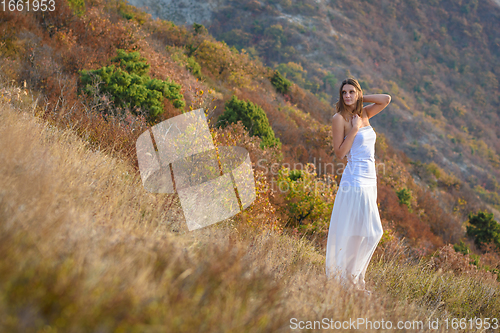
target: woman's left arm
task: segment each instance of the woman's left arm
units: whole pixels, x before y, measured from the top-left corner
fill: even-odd
[[[375,103],[364,107],[364,108],[369,119],[370,118],[374,116],[383,110],[389,104],[391,100],[391,96],[386,94],[374,94],[372,95],[364,95],[363,98],[363,102],[366,103]]]

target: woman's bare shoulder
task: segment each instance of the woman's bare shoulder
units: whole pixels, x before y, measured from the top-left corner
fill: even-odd
[[[332,118],[332,128],[335,133],[342,133],[342,137],[344,136],[346,129],[346,122],[344,118],[343,118],[341,114],[337,113]]]
[[[333,114],[332,121],[336,123],[340,123],[345,122],[345,120],[340,113],[336,113],[334,116]]]

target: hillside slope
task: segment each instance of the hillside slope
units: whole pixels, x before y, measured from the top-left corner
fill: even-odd
[[[96,150],[73,129],[60,129],[40,118],[40,109],[33,108],[32,93],[0,81],[0,88],[5,96],[0,99],[0,249],[3,256],[0,262],[0,331],[5,332],[61,331],[66,332],[96,331],[103,332],[129,331],[152,332],[289,332],[293,319],[316,321],[326,318],[341,322],[356,318],[397,323],[405,320],[415,328],[428,327],[429,318],[441,322],[436,332],[449,332],[444,323],[454,318],[493,317],[500,312],[499,283],[489,275],[474,269],[460,253],[443,252],[438,261],[423,261],[416,263],[406,256],[406,249],[398,242],[387,242],[380,246],[368,271],[368,285],[376,292],[370,298],[360,291],[342,287],[334,281],[327,281],[324,272],[324,258],[308,241],[230,221],[189,233],[181,215],[172,220],[172,210],[178,211],[179,203],[170,195],[152,195],[143,189],[140,178],[129,163]],[[365,332],[380,331],[359,326]],[[482,331],[474,326],[471,332]]]
[[[500,6],[494,1],[437,0],[426,3],[410,1],[383,2],[356,0],[347,5],[340,1],[230,1],[209,2],[189,1],[189,6],[182,1],[134,0],[136,6],[145,4],[154,9],[168,2],[169,9],[176,4],[189,14],[189,20],[185,21],[174,12],[150,10],[152,14],[179,24],[203,23],[216,38],[263,59],[264,63],[285,73],[288,78],[312,92],[327,103],[332,104],[338,99],[336,82],[351,74],[360,80],[366,94],[384,92],[393,95],[393,101],[387,110],[373,119],[373,124],[388,138],[390,143],[411,158],[426,163],[433,162],[462,180],[493,209],[500,209],[500,115],[498,111],[500,107]],[[197,15],[202,6],[208,6],[202,14]],[[321,120],[329,118],[327,113]]]
[[[324,253],[331,211],[344,163],[333,157],[331,132],[328,120],[335,111],[324,99],[325,92],[313,93],[299,85],[309,85],[307,80],[291,85],[288,92],[280,93],[271,81],[276,72],[254,57],[253,51],[239,50],[216,40],[201,24],[191,27],[179,26],[167,21],[153,19],[142,11],[121,1],[107,1],[101,0],[76,8],[63,2],[56,11],[43,14],[20,12],[0,12],[0,25],[2,33],[0,75],[4,82],[14,82],[38,95],[34,107],[42,108],[42,118],[60,128],[74,128],[84,140],[94,147],[127,162],[138,173],[138,164],[135,143],[139,135],[155,124],[193,109],[204,108],[215,144],[221,146],[241,146],[249,151],[256,183],[257,200],[234,219],[255,228],[268,228],[278,233],[287,231],[310,240]],[[463,252],[482,256],[475,264],[483,270],[499,270],[496,247],[480,248],[474,244],[474,239],[465,235],[468,215],[486,207],[470,189],[469,185],[437,164],[408,159],[406,155],[394,147],[384,134],[382,126],[374,125],[377,132],[376,157],[378,176],[378,202],[386,240],[403,240],[416,258],[430,255],[447,244],[468,243],[460,246]],[[267,119],[282,146],[264,147],[262,137],[250,135],[252,129],[241,124],[232,124],[224,128],[219,126],[220,115],[229,109],[228,102],[238,101],[257,110],[261,119]],[[176,103],[166,97],[154,105],[160,113],[152,115],[148,106],[127,104],[145,91],[169,81],[176,91]],[[118,68],[117,56],[123,57],[118,66],[124,78],[109,85],[103,81],[83,82],[84,73],[106,73]],[[145,68],[129,87],[133,77],[122,72],[131,68]],[[20,94],[2,90],[2,96],[9,101],[18,98]],[[154,97],[165,93],[164,89],[154,92]],[[119,90],[119,96],[110,94]],[[141,86],[137,82],[148,82]]]

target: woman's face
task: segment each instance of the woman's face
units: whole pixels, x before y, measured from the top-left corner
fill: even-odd
[[[347,106],[350,106],[355,105],[358,99],[358,93],[353,85],[347,84],[345,84],[342,89],[342,94],[344,102]]]

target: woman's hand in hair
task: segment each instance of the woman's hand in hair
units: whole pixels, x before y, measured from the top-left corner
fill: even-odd
[[[361,128],[362,124],[362,119],[356,113],[351,119],[351,125],[356,128],[358,129]]]

